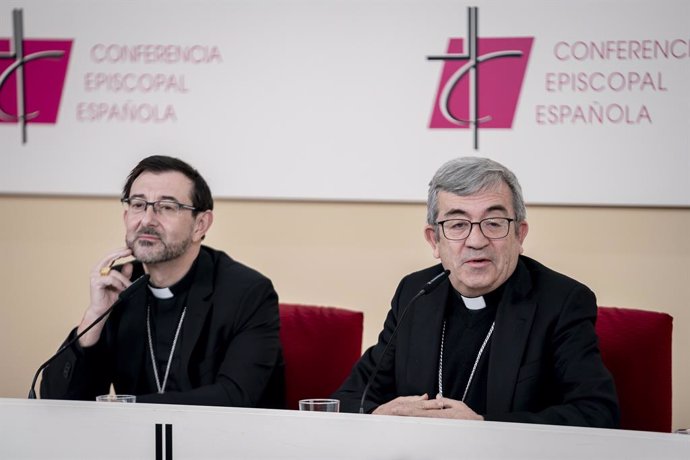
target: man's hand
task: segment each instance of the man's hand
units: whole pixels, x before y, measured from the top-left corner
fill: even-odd
[[[127,248],[122,248],[105,257],[92,269],[90,279],[90,304],[83,317],[77,331],[78,334],[112,306],[121,292],[131,284],[130,278],[132,274],[133,267],[130,263],[124,265],[121,272],[116,270],[109,270],[113,263],[117,260],[131,255],[131,250]],[[105,321],[102,321],[91,329],[88,333],[79,339],[80,346],[85,347],[92,346],[99,340]]]
[[[483,420],[483,417],[472,410],[463,402],[452,399],[439,396],[431,401],[426,394],[419,396],[409,396],[399,397],[389,402],[378,407],[372,414],[385,415],[414,416],[418,417],[441,418],[472,420]]]
[[[408,396],[398,397],[384,404],[377,407],[373,412],[373,414],[380,415],[414,415],[409,412],[422,409],[422,404],[428,400],[428,395],[426,394],[419,396]]]

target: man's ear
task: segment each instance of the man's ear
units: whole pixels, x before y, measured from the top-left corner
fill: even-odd
[[[517,237],[520,243],[520,254],[522,254],[524,250],[522,246],[527,235],[529,230],[529,226],[527,222],[528,221],[523,221],[518,224],[518,233]]]
[[[213,222],[213,212],[209,210],[200,213],[196,216],[194,229],[193,236],[193,241],[200,241],[203,239],[210,228]]]
[[[440,255],[438,244],[439,242],[437,238],[436,228],[433,226],[427,224],[424,228],[424,235],[426,240],[429,244],[431,246],[434,258],[439,259]]]

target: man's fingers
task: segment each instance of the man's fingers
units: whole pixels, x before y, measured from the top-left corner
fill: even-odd
[[[96,272],[101,276],[108,276],[114,263],[119,259],[130,256],[132,253],[129,248],[124,247],[117,250],[109,254],[98,263],[94,268],[94,272]]]
[[[92,276],[93,287],[99,290],[113,291],[117,293],[121,292],[132,284],[129,278],[131,275],[131,268],[129,270],[129,274],[120,272],[116,270],[111,271],[107,276],[101,276],[99,273]]]
[[[126,263],[128,264],[124,264],[121,270],[122,275],[129,280],[131,280],[132,275],[133,271],[133,264],[131,263]]]
[[[442,398],[440,399],[436,399],[424,401],[422,403],[421,408],[425,410],[442,409],[445,407],[449,407],[449,404],[445,404],[444,400]]]
[[[122,273],[117,271],[113,271],[107,276],[111,281],[111,285],[116,291],[120,292],[130,286],[132,283],[130,279]]]

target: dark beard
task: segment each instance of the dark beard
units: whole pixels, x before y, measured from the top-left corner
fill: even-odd
[[[159,233],[152,229],[144,229],[138,232],[134,240],[128,240],[127,245],[132,251],[135,258],[142,263],[151,264],[166,262],[177,258],[184,254],[191,244],[191,237],[177,243],[171,244],[166,242]],[[153,235],[158,237],[162,248],[152,252],[144,249],[154,247],[157,243],[152,243],[148,241],[138,241],[137,237],[145,234]]]

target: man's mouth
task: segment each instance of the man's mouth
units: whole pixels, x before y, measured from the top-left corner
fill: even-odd
[[[477,268],[485,266],[491,263],[491,260],[487,258],[473,258],[465,261],[463,265],[467,265],[471,267]]]
[[[157,232],[149,231],[143,231],[145,232],[140,232],[137,236],[137,240],[143,242],[153,242],[158,241],[162,238],[160,236]]]

